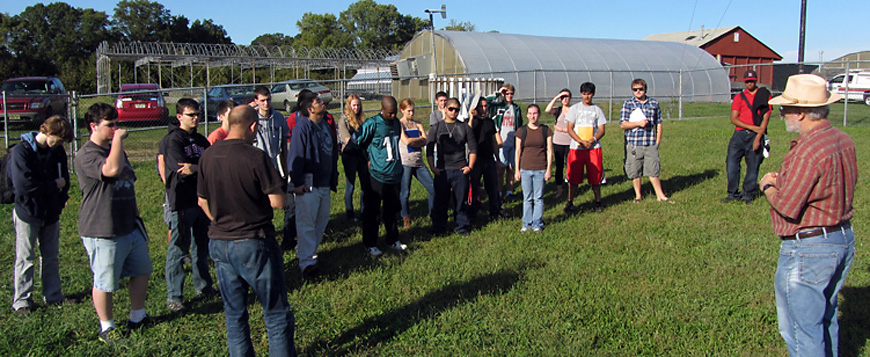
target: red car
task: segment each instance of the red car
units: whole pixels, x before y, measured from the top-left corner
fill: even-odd
[[[69,99],[61,82],[57,77],[20,77],[6,80],[0,88],[0,92],[5,92],[8,111],[4,107],[0,96],[0,121],[7,113],[10,122],[27,122],[37,126],[50,116],[55,115],[62,115],[66,117]]]
[[[165,122],[168,115],[168,109],[166,108],[164,99],[157,84],[123,84],[121,87],[121,94],[117,95],[116,106],[119,121],[140,121]]]

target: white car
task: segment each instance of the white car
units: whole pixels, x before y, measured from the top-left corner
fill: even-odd
[[[841,94],[846,100],[855,101],[863,101],[866,105],[870,105],[870,72],[854,72],[849,73],[848,82],[848,94],[846,90],[847,83],[845,74],[836,75],[828,81],[829,89],[833,92]]]
[[[283,105],[284,111],[289,113],[295,106],[297,101],[299,92],[304,89],[308,89],[317,94],[325,104],[329,104],[333,98],[330,89],[311,79],[297,79],[280,82],[271,89],[273,106],[279,107]]]

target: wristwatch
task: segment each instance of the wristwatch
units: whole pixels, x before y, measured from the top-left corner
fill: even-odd
[[[766,192],[767,189],[771,187],[776,187],[772,184],[765,184],[762,188],[762,192]]]

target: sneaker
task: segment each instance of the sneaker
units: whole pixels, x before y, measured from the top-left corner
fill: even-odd
[[[392,244],[388,247],[394,250],[403,251],[407,250],[407,245],[406,245],[399,241],[397,241]]]
[[[369,247],[368,249],[368,253],[373,257],[377,257],[383,254],[383,252],[379,249],[376,247]]]
[[[567,202],[564,208],[564,212],[568,214],[577,212],[579,209],[579,207],[575,206],[574,206],[572,202]]]
[[[219,293],[217,290],[210,286],[209,286],[204,289],[200,291],[197,291],[195,295],[196,297],[207,298],[219,295]]]
[[[725,203],[729,203],[729,202],[737,200],[738,198],[730,196],[729,196],[719,201],[724,204]]]
[[[465,236],[467,236],[471,233],[470,232],[468,229],[462,228],[457,228],[456,230],[455,228],[455,233]]]
[[[129,320],[127,322],[127,330],[132,331],[140,329],[146,326],[147,325],[151,325],[152,321],[151,317],[146,315],[143,319],[138,322],[134,322]]]
[[[527,227],[522,227],[520,231],[522,233],[528,232],[529,228]]]
[[[533,228],[533,232],[538,233],[542,232],[543,229],[541,228]]]
[[[170,312],[175,313],[183,312],[186,308],[181,301],[167,301],[167,308]]]
[[[596,201],[594,211],[597,212],[603,212],[604,210],[604,206],[602,202],[600,201]]]
[[[24,317],[29,315],[31,312],[31,308],[29,307],[22,307],[15,310],[15,312],[16,316],[20,317]]]
[[[320,274],[320,270],[316,264],[311,265],[307,266],[302,270],[302,274],[303,278],[313,278]]]
[[[113,327],[112,327],[98,334],[98,340],[106,344],[113,344],[122,341],[124,338],[120,331]]]

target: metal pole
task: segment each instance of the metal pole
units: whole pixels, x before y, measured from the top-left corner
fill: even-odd
[[[9,137],[8,109],[6,91],[3,91],[2,94],[3,99],[4,119],[4,134],[5,148],[9,147]],[[3,173],[1,174],[5,174],[7,173]]]
[[[609,104],[608,117],[612,117],[613,110],[614,90],[614,86],[613,71],[611,70],[609,71],[610,79],[610,97]]]
[[[805,37],[806,17],[806,0],[801,0],[800,25],[799,42],[798,55],[799,69],[799,73],[804,73],[804,64],[803,66],[804,58]]]
[[[678,110],[679,119],[683,119],[683,79],[683,71],[684,70],[680,69],[679,74],[679,96],[678,101],[679,105]]]
[[[71,99],[71,109],[72,113],[71,116],[71,123],[73,127],[73,131],[74,139],[72,143],[72,150],[73,155],[70,155],[71,158],[78,149],[78,143],[79,137],[78,127],[77,112],[79,100],[76,92],[72,90]]]
[[[844,99],[844,110],[843,125],[846,126],[847,122],[848,111],[849,93],[850,71],[850,66],[851,62],[847,60],[846,67],[846,74],[844,80],[845,85],[844,90],[845,88],[844,94],[845,92]]]
[[[206,136],[208,135],[209,131],[208,127],[209,119],[208,113],[207,96],[207,88],[203,88],[203,104],[204,102],[203,108],[204,106],[203,111],[205,118],[205,130]]]

